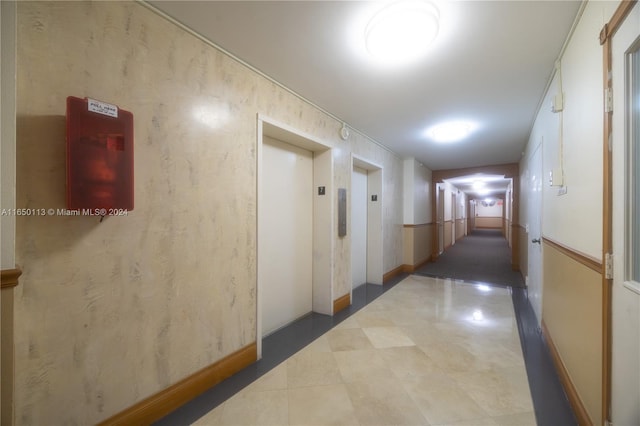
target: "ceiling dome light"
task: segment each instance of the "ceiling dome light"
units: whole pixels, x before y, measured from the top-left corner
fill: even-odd
[[[478,179],[474,181],[472,185],[473,189],[477,189],[476,190],[484,188],[486,185],[486,183],[482,180]]]
[[[465,138],[473,131],[475,127],[472,123],[463,121],[453,121],[440,124],[433,127],[428,130],[427,133],[429,137],[438,142],[454,142]]]
[[[368,24],[365,31],[365,38],[367,50],[374,58],[391,63],[405,63],[418,58],[424,54],[429,46],[436,38],[439,28],[439,11],[431,2],[423,0],[403,0],[388,5],[375,14]]]

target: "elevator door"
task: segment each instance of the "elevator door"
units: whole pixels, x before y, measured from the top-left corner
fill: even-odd
[[[351,207],[351,247],[352,269],[352,289],[367,282],[367,222],[368,218],[367,201],[368,171],[354,166],[352,176]]]
[[[258,230],[258,256],[259,270],[262,289],[262,333],[263,337],[311,311],[312,311],[312,271],[313,183],[313,152],[270,138],[265,137],[262,150],[262,195]]]

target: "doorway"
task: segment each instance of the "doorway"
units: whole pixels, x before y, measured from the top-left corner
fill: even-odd
[[[635,6],[614,35],[611,44],[611,72],[614,97],[611,138],[612,156],[611,178],[612,198],[611,214],[612,228],[611,240],[613,257],[613,268],[611,290],[611,394],[610,419],[613,424],[640,424],[640,408],[638,404],[640,397],[640,219],[640,145],[640,111],[638,107],[640,100],[640,33],[638,24],[640,20],[640,9]]]
[[[432,254],[434,261],[438,258],[447,245],[450,234],[446,229],[447,223],[445,215],[449,213],[449,209],[443,212],[445,201],[445,189],[446,181],[462,177],[467,177],[478,174],[485,175],[492,175],[500,178],[500,180],[510,180],[512,191],[513,202],[511,206],[511,214],[513,218],[512,228],[518,228],[519,208],[519,182],[520,177],[518,164],[506,164],[500,165],[486,166],[460,169],[438,170],[433,171],[432,178],[432,198],[433,214],[436,219],[438,229],[435,235]],[[511,262],[513,270],[520,271],[519,244],[517,238],[511,248]],[[482,223],[478,220],[478,216],[474,216],[470,229],[483,227]],[[479,206],[477,203],[475,214],[478,214]],[[444,227],[444,233],[441,227]]]
[[[445,246],[444,238],[445,234],[444,229],[444,215],[445,209],[444,204],[445,191],[442,185],[438,184],[437,189],[437,216],[438,238],[438,256],[444,252],[444,244]]]
[[[367,239],[368,205],[367,200],[368,170],[353,166],[351,185],[351,253],[352,275],[352,290],[367,282]]]
[[[382,167],[364,158],[352,155],[351,201],[350,216],[352,285],[352,289],[363,283],[383,285],[383,228],[382,217],[383,195],[382,191],[383,173]]]
[[[458,212],[456,198],[457,200],[456,194],[452,192],[451,195],[451,245],[454,245],[456,241],[456,231],[458,215]]]
[[[262,355],[262,338],[311,311],[329,315],[333,315],[333,239],[334,235],[333,158],[330,146],[304,133],[266,117],[258,115],[257,128],[257,229],[256,338],[258,358]]]
[[[542,234],[541,223],[542,201],[542,187],[543,183],[542,176],[543,171],[542,164],[542,140],[539,145],[535,150],[529,163],[528,178],[527,186],[528,184],[529,201],[527,207],[527,216],[529,221],[527,225],[529,238],[527,243],[528,261],[527,272],[528,270],[527,283],[529,290],[529,296],[532,300],[531,303],[539,323],[542,318],[542,278],[541,274],[543,270],[542,259]]]
[[[262,331],[265,336],[312,311],[312,279],[313,153],[307,150],[264,135],[262,151],[262,194],[264,202],[261,207],[258,239],[259,245],[259,267],[264,290],[262,301]]]

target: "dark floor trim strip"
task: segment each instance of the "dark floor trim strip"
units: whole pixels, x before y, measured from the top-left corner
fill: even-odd
[[[571,405],[560,380],[549,349],[543,336],[531,304],[528,298],[528,293],[526,289],[517,287],[512,287],[512,297],[530,389],[538,425],[560,425],[564,426],[579,425],[572,410]]]
[[[560,378],[572,407],[578,419],[580,425],[584,425],[595,424],[591,420],[585,407],[571,379],[559,353],[543,320],[542,323],[542,330],[543,336],[548,346],[557,371],[558,371]]]

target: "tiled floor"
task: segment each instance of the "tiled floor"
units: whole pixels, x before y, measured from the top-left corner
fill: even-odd
[[[532,425],[536,423],[511,296],[510,289],[418,276],[410,276],[236,394],[195,422],[200,425],[285,425],[290,424],[403,425]]]

